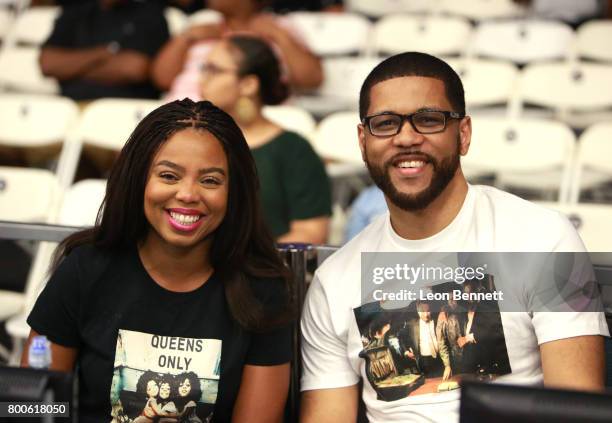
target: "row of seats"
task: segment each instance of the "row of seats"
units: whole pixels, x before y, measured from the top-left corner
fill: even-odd
[[[62,189],[55,175],[48,170],[25,168],[0,167],[0,221],[39,222],[77,227],[94,225],[106,188],[106,180],[86,180],[76,183],[66,190]],[[29,327],[24,320],[46,282],[48,270],[57,242],[39,242],[36,247],[23,293],[0,289],[0,322],[7,321],[6,330],[13,339],[13,349],[10,353],[0,347],[0,356],[14,364],[18,363],[21,351],[20,346],[29,333]]]
[[[518,5],[511,0],[464,0],[460,1],[452,0],[378,0],[374,3],[370,0],[344,0],[344,4],[347,10],[360,13],[376,19],[388,15],[400,13],[445,14],[467,18],[473,21],[508,18],[524,16],[527,12],[525,8]]]
[[[604,88],[612,86],[612,64],[581,62],[542,63],[528,65],[520,71],[508,62],[480,59],[455,58],[447,60],[461,75],[465,88],[467,105],[470,110],[507,105],[513,105],[515,114],[521,114],[523,105],[534,105],[548,109],[548,116],[563,120],[573,127],[582,128],[599,121],[608,120],[612,117],[612,91]],[[358,57],[332,57],[323,59],[324,81],[321,87],[311,94],[298,96],[294,102],[317,116],[321,117],[339,110],[356,109],[360,87],[365,77],[382,59]],[[0,91],[45,94],[57,94],[59,90],[56,80],[43,77],[38,66],[38,47],[17,47],[5,49],[0,55]]]
[[[581,62],[540,63],[529,65],[520,70],[510,63],[496,60],[461,58],[449,58],[448,62],[460,75],[464,84],[467,107],[471,112],[489,107],[499,111],[499,106],[510,106],[508,113],[519,116],[527,112],[533,112],[533,106],[546,109],[544,116],[557,118],[576,128],[583,128],[593,123],[612,119],[612,91],[603,87],[612,86],[612,64]],[[303,95],[295,99],[296,103],[320,117],[339,110],[353,109],[357,107],[359,90],[366,76],[382,59],[375,58],[347,57],[325,58],[323,64],[325,78],[321,87],[313,95]],[[539,110],[540,117],[543,111]]]
[[[505,59],[521,64],[536,61],[565,58],[576,55],[593,60],[612,61],[612,47],[606,41],[612,33],[612,22],[608,20],[592,20],[582,25],[575,31],[566,24],[556,21],[520,18],[500,21],[484,21],[475,26],[465,17],[457,16],[403,14],[398,11],[373,23],[361,14],[353,13],[293,12],[285,18],[315,53],[321,56],[360,54],[364,55],[385,56],[408,50],[424,51],[437,55],[455,55],[468,54]],[[6,12],[0,11],[0,36],[9,45],[41,45],[51,33],[54,21],[60,12],[59,7],[47,6],[30,8],[14,19]],[[193,25],[214,22],[221,19],[219,12],[206,9],[187,17],[178,9],[166,8],[166,16],[171,34],[176,34]],[[463,2],[454,2],[456,11],[464,10]]]
[[[590,126],[577,140],[575,134],[566,124],[548,119],[520,117],[490,116],[477,114],[473,116],[473,140],[470,153],[463,159],[468,176],[473,178],[489,174],[496,174],[501,185],[553,191],[561,202],[577,202],[581,191],[595,188],[612,179],[612,163],[609,159],[612,155],[612,122],[605,122]],[[128,99],[102,99],[92,102],[81,113],[76,104],[67,98],[51,96],[6,95],[0,95],[0,145],[32,148],[60,144],[61,150],[57,166],[57,174],[61,186],[65,188],[72,184],[82,149],[85,144],[116,151],[120,150],[137,123],[149,112],[160,105],[159,101]],[[298,132],[311,141],[316,151],[329,162],[329,173],[333,177],[364,172],[364,168],[356,138],[356,126],[360,119],[355,111],[340,112],[329,115],[318,124],[308,112],[296,106],[285,105],[265,107],[264,115],[286,128]]]

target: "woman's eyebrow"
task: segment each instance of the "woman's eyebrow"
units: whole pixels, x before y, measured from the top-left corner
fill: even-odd
[[[221,173],[224,177],[226,173],[224,169],[223,168],[215,167],[206,167],[208,168],[203,168],[199,170],[199,173],[201,174],[216,173]]]
[[[163,166],[169,167],[178,171],[185,172],[185,168],[173,162],[166,160],[160,160],[154,167]],[[198,170],[199,175],[200,174],[215,173],[219,173],[225,176],[227,172],[223,168],[217,167],[205,167],[207,168],[202,168]]]
[[[176,170],[181,171],[185,171],[184,167],[181,166],[173,162],[166,160],[160,160],[155,166],[155,167],[164,166],[169,167]]]

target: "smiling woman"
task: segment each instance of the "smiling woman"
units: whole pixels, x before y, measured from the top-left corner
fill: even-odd
[[[228,187],[228,168],[226,156],[220,142],[210,133],[189,128],[176,132],[163,144],[153,159],[144,193],[144,214],[151,227],[141,247],[141,254],[151,258],[150,263],[159,263],[164,257],[154,258],[159,254],[165,255],[167,250],[181,250],[195,257],[204,257],[208,255],[215,231],[224,219],[227,209]],[[203,281],[196,277],[193,281],[195,286],[187,286],[186,291],[196,287]],[[177,283],[184,285],[190,280],[184,278]]]
[[[195,103],[187,99],[163,105],[146,116],[129,138],[111,172],[104,202],[95,227],[76,233],[62,242],[56,253],[53,274],[28,319],[33,335],[44,334],[52,341],[53,369],[71,371],[78,362],[80,375],[80,422],[105,420],[151,422],[160,417],[169,421],[216,421],[281,422],[288,389],[291,333],[289,324],[293,316],[288,273],[274,247],[273,240],[260,216],[256,167],[245,139],[231,117],[207,101]],[[159,390],[146,389],[139,381],[144,374]],[[109,395],[113,387],[121,392]]]

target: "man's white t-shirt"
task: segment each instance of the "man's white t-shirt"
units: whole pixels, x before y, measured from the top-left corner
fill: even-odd
[[[479,251],[502,252],[575,252],[586,251],[572,224],[561,214],[541,207],[492,187],[470,185],[462,208],[451,224],[432,237],[419,240],[404,240],[392,229],[388,212],[381,216],[320,266],[308,291],[301,323],[303,371],[300,390],[336,388],[354,385],[363,377],[364,382],[363,399],[367,407],[367,416],[372,423],[393,421],[412,422],[458,422],[459,394],[457,390],[419,395],[413,395],[392,401],[380,400],[367,377],[365,360],[358,355],[364,350],[363,336],[356,321],[355,310],[362,306],[361,287],[361,252],[442,252]],[[501,322],[511,372],[496,379],[500,383],[542,384],[543,378],[538,345],[550,341],[582,335],[609,335],[604,313],[548,312],[501,312]]]

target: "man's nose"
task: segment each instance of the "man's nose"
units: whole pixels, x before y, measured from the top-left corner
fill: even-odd
[[[408,119],[404,119],[401,124],[400,131],[393,138],[393,142],[395,146],[402,147],[410,147],[416,145],[420,145],[425,139],[424,135],[417,132]]]

